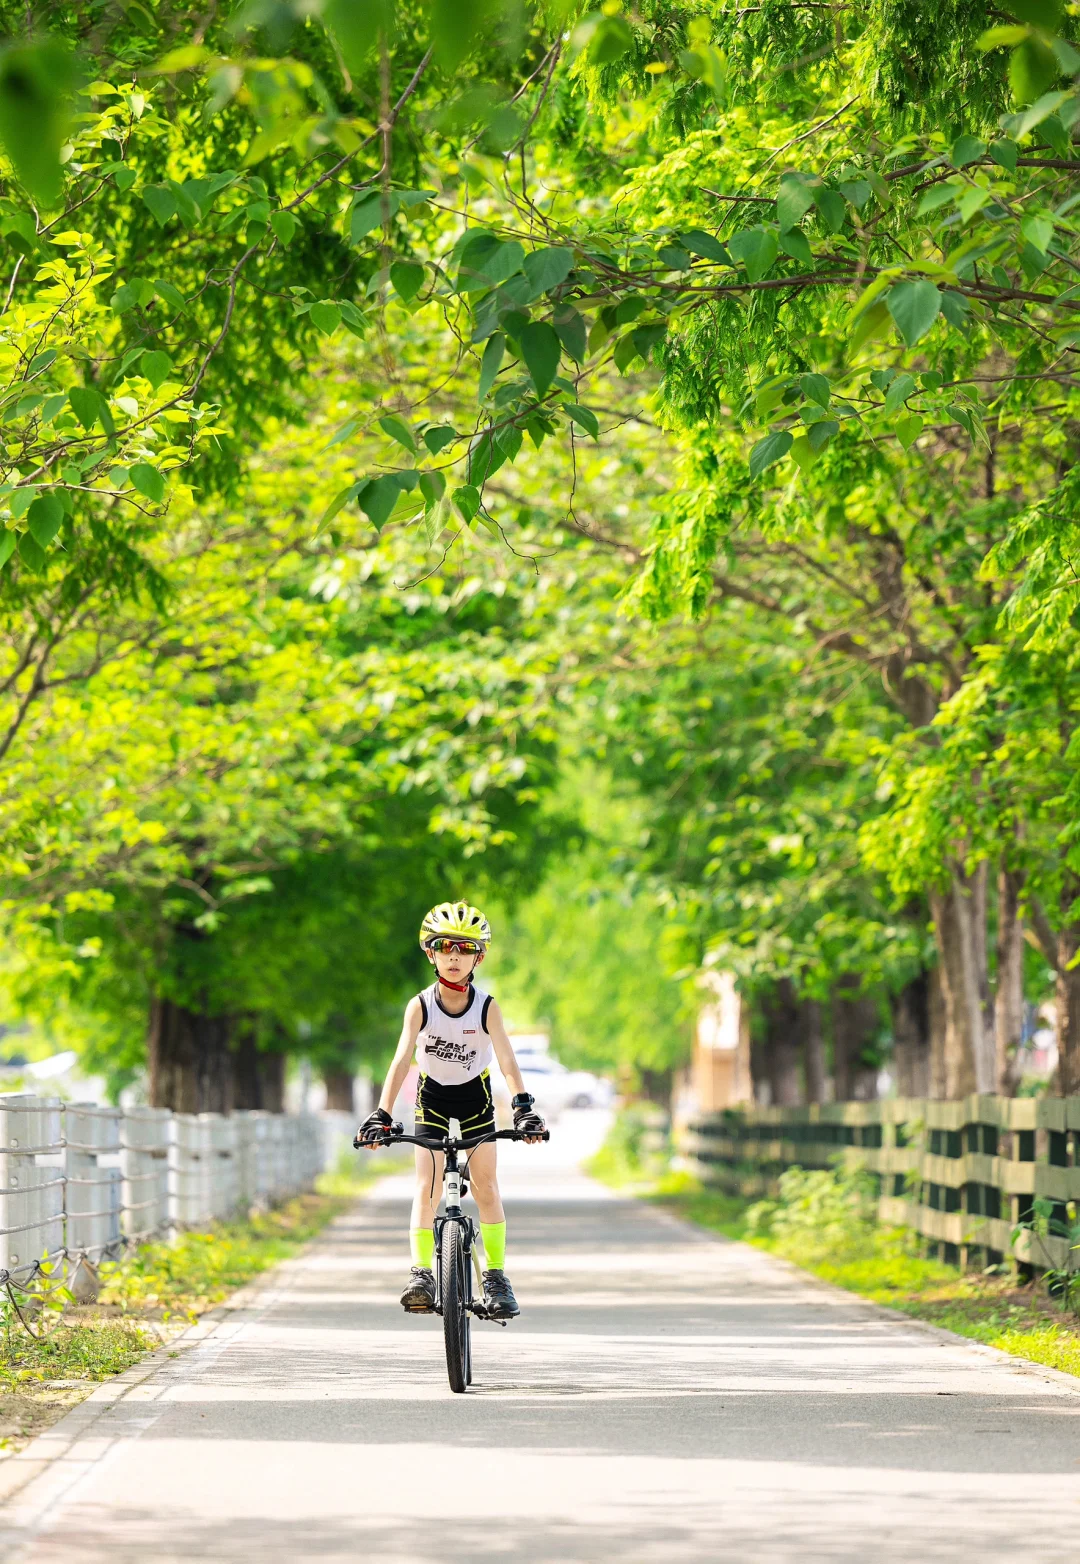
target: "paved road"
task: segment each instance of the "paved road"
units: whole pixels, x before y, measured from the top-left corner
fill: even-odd
[[[355,1564],[441,1559],[463,1564],[738,1560],[753,1564],[907,1561],[1074,1561],[1080,1549],[1080,1396],[1066,1381],[896,1319],[821,1286],[748,1248],[715,1240],[605,1191],[558,1163],[558,1148],[510,1148],[511,1271],[525,1312],[509,1329],[477,1328],[475,1389],[464,1399],[448,1392],[438,1320],[406,1319],[398,1310],[407,1187],[390,1180],[259,1295],[206,1330],[183,1354],[80,1408],[49,1437],[60,1454],[9,1504],[0,1557],[31,1564],[175,1564],[197,1558],[223,1564]]]

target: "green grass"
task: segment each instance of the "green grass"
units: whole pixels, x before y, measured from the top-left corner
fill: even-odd
[[[786,1202],[755,1203],[705,1186],[688,1173],[652,1172],[635,1160],[623,1137],[613,1136],[587,1167],[600,1181],[654,1203],[694,1224],[777,1255],[835,1285],[877,1303],[1017,1356],[1071,1374],[1080,1375],[1080,1322],[1075,1313],[1063,1311],[1038,1281],[1024,1284],[1010,1274],[969,1274],[919,1253],[917,1236],[906,1229],[882,1228],[866,1218],[857,1183],[846,1174],[803,1175],[790,1180]]]

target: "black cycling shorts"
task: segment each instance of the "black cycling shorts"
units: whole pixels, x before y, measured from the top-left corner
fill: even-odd
[[[425,1128],[441,1136],[449,1133],[450,1118],[458,1119],[462,1139],[494,1132],[495,1114],[488,1070],[484,1070],[480,1075],[460,1085],[445,1085],[422,1073],[418,1079],[415,1109],[415,1125],[417,1134]]]

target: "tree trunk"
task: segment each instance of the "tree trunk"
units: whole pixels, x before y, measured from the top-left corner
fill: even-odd
[[[990,1091],[994,1082],[986,1070],[987,1055],[978,946],[980,938],[985,942],[985,927],[978,931],[975,926],[979,897],[973,899],[970,881],[956,872],[947,891],[931,892],[929,900],[939,954],[945,1017],[944,1095],[951,1100],[981,1090]]]
[[[930,973],[923,970],[896,995],[891,998],[894,1042],[894,1059],[898,1096],[910,1098],[924,1098],[931,1095],[931,1056]]]
[[[763,1008],[765,1023],[765,1070],[770,1089],[770,1102],[775,1105],[796,1105],[802,1100],[799,1066],[801,1047],[800,1008],[791,979],[785,979],[779,981]]]
[[[832,1007],[833,1029],[833,1071],[837,1101],[876,1099],[878,1066],[876,1062],[866,1058],[876,1043],[880,1024],[878,1008],[873,996],[859,993],[850,988],[842,988],[834,995]]]
[[[995,1052],[994,1003],[990,982],[988,936],[988,902],[989,864],[984,861],[977,866],[971,877],[971,896],[973,953],[982,1023],[979,1035],[980,1051],[976,1060],[976,1074],[979,1092],[993,1092],[997,1090],[997,1076]]]
[[[997,981],[994,1009],[996,1091],[1003,1096],[1015,1096],[1019,1081],[1024,1015],[1023,971],[1024,931],[1018,903],[1024,879],[1020,873],[1003,867],[999,870],[997,886]]]
[[[355,1114],[354,1089],[354,1075],[351,1069],[328,1066],[323,1068],[322,1075],[326,1090],[326,1106],[328,1110],[345,1112],[351,1115]]]
[[[936,1100],[945,1098],[947,1022],[943,985],[940,966],[936,966],[929,972],[928,993],[929,1037],[930,1041],[930,1084],[929,1095]]]
[[[148,1037],[149,1093],[151,1106],[187,1113],[228,1112],[232,1109],[232,1062],[229,1044],[233,1018],[226,1015],[212,1016],[188,1008],[160,996],[154,996],[151,1003]]]
[[[233,1090],[233,1106],[238,1109],[283,1112],[282,1104],[284,1056],[260,1050],[254,1018],[245,1016],[236,1028],[232,1056]]]
[[[1062,891],[1060,903],[1062,924],[1057,939],[1056,984],[1056,1037],[1058,1049],[1057,1090],[1062,1097],[1080,1095],[1080,963],[1077,959],[1080,948],[1080,924],[1074,921],[1073,905],[1080,890],[1080,881],[1069,874]]]
[[[801,1002],[803,1058],[807,1102],[820,1103],[826,1101],[826,1075],[822,1008],[820,1002],[809,1000]]]
[[[260,1070],[263,1100],[261,1105],[264,1110],[273,1113],[283,1113],[285,1109],[285,1101],[286,1055],[275,1052],[263,1052],[260,1057]]]

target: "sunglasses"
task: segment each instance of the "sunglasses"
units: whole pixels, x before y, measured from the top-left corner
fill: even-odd
[[[456,952],[470,955],[482,953],[483,947],[479,942],[446,938],[437,938],[428,942],[427,949],[433,953],[445,953]]]

